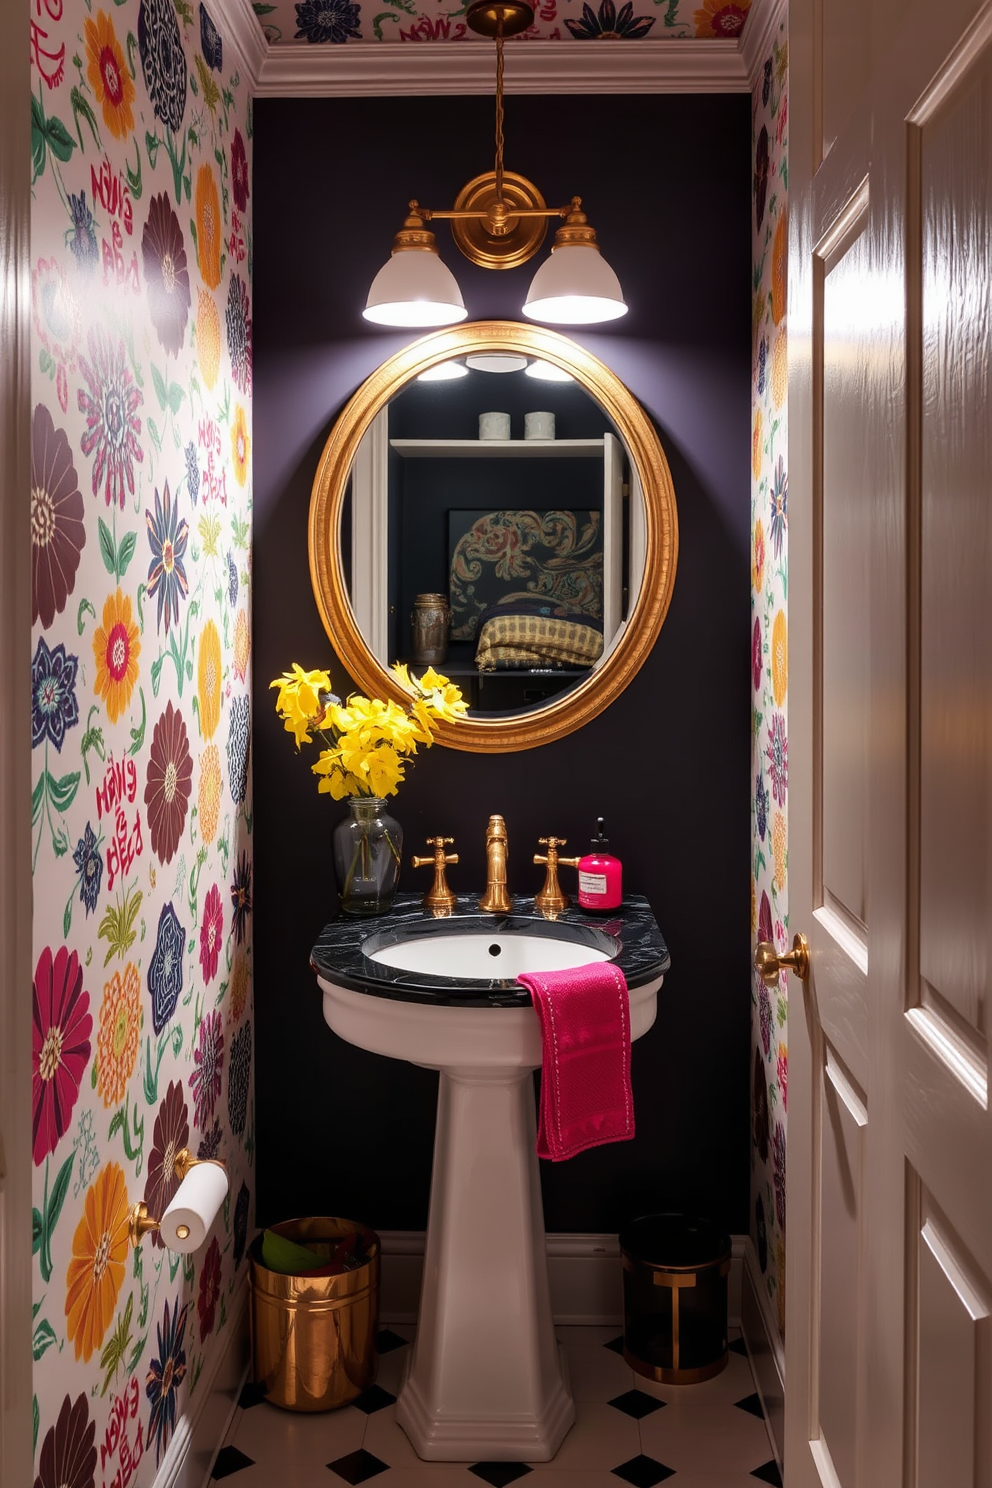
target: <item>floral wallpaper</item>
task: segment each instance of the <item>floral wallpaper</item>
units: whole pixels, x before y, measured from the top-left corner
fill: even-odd
[[[253,0],[253,6],[269,42],[345,43],[354,41],[383,42],[435,42],[480,41],[466,25],[463,9],[453,9],[443,0],[375,0],[371,5],[358,0]],[[515,40],[618,40],[704,38],[736,39],[743,28],[752,0],[625,0],[620,6],[613,0],[533,0],[535,22]]]
[[[122,1488],[149,1485],[233,1315],[253,1212],[251,787],[249,750],[252,323],[250,101],[206,4],[176,0],[32,0],[32,410],[31,441],[33,942],[34,1382],[35,1488]],[[129,1248],[127,1211],[139,1199],[158,1217],[176,1191],[175,1153],[183,1147],[227,1162],[231,1192],[204,1248],[187,1258],[165,1251],[156,1234]]]
[[[787,373],[788,45],[784,21],[761,68],[753,99],[753,210],[751,579],[753,720],[752,739],[752,933],[785,949],[788,942],[788,740],[787,717],[788,673]],[[768,1294],[784,1337],[787,1104],[788,1091],[787,978],[771,993],[755,972],[752,976],[752,1236]]]

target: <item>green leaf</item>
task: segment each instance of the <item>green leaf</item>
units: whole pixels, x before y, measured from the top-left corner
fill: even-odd
[[[139,688],[142,713],[140,725],[131,727],[130,732],[132,742],[128,751],[132,757],[136,756],[143,746],[146,726],[146,708],[143,693],[143,689]]]
[[[129,1376],[132,1374],[144,1350],[148,1335],[146,1332],[138,1341],[133,1348],[127,1364],[127,1372]]]
[[[43,1222],[41,1212],[36,1208],[32,1208],[32,1254],[36,1254],[42,1245],[43,1235]]]
[[[117,576],[120,580],[125,573],[135,552],[136,542],[136,533],[130,530],[122,537],[117,554]]]
[[[152,664],[151,671],[151,675],[153,694],[157,698],[160,684],[162,668],[168,652],[165,655],[161,656]]]
[[[32,96],[31,111],[32,183],[43,173],[46,163],[47,153],[44,110],[41,101]]]
[[[154,419],[149,415],[147,422],[149,431],[157,448],[161,453],[162,443],[162,439]]]
[[[32,1343],[32,1352],[34,1361],[37,1362],[51,1345],[57,1343],[57,1338],[53,1328],[47,1319],[43,1319],[38,1325],[34,1332]]]
[[[132,172],[129,163],[125,161],[125,169],[128,186],[133,200],[138,201],[142,194],[142,170],[140,152],[137,139],[135,141],[137,172]]]
[[[58,810],[64,814],[75,798],[81,777],[81,772],[72,772],[56,780],[49,775],[48,788],[53,802]]]
[[[37,1395],[33,1395],[32,1404],[33,1442],[33,1455],[36,1451],[40,1425],[40,1410]]]
[[[64,938],[67,942],[71,928],[73,900],[74,895],[71,894],[64,911],[63,920],[63,928]]]
[[[43,802],[45,785],[47,777],[47,772],[43,771],[32,792],[31,804],[32,810],[32,826],[36,823],[39,817]]]
[[[57,159],[65,163],[70,159],[76,144],[63,123],[56,117],[51,117],[45,121],[45,135],[48,146]]]
[[[174,416],[178,413],[185,396],[185,391],[178,383],[174,382],[169,387],[167,396],[169,408]]]
[[[164,379],[161,373],[155,364],[151,364],[151,370],[154,388],[160,405],[163,410],[167,407],[168,398],[166,384]]]
[[[146,130],[145,142],[150,166],[154,172],[156,163],[157,155],[161,142],[156,135]]]
[[[97,1089],[99,1068],[99,1059],[97,1055],[93,1060],[91,1068],[91,1089]]]
[[[99,540],[101,555],[107,572],[112,576],[116,576],[116,555],[114,542],[110,531],[103,519],[99,516],[98,521]]]
[[[56,368],[55,363],[47,349],[43,347],[39,354],[39,367],[41,372],[51,378],[55,376]]]
[[[49,1234],[54,1230],[63,1206],[67,1192],[75,1156],[75,1150],[69,1156],[57,1175],[48,1201],[46,1215],[46,1223]]]
[[[94,607],[88,599],[83,599],[80,603],[77,613],[77,631],[80,636],[84,633],[84,615],[88,613],[96,619],[96,612]]]
[[[257,16],[261,17],[274,12],[277,8],[275,4],[262,3],[262,0],[253,0],[252,8]]]
[[[97,128],[96,119],[90,104],[78,86],[74,86],[71,91],[70,96],[80,149],[84,148],[79,122],[81,116],[88,124],[95,143],[98,149],[102,148]]]

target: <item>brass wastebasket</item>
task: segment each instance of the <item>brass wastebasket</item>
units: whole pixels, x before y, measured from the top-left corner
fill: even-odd
[[[363,1225],[333,1217],[311,1217],[270,1226],[274,1232],[301,1245],[320,1240],[334,1240],[356,1231],[362,1239],[367,1259],[362,1265],[338,1275],[285,1275],[268,1269],[261,1261],[262,1236],[257,1237],[250,1249],[250,1318],[253,1380],[263,1386],[267,1401],[285,1409],[307,1412],[327,1411],[347,1404],[374,1383],[377,1365],[376,1350],[380,1261],[380,1242],[375,1232]]]

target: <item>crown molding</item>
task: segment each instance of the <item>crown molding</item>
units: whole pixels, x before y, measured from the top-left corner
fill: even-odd
[[[226,51],[234,53],[239,70],[246,78],[250,93],[256,94],[269,46],[258,19],[253,10],[250,0],[214,0],[211,8]]]
[[[743,65],[752,91],[758,82],[761,68],[771,49],[772,43],[781,23],[788,20],[788,0],[753,0],[740,40],[740,53]]]
[[[505,91],[509,94],[657,93],[748,92],[750,84],[737,41],[674,39],[602,45],[541,40],[514,43],[506,48]],[[490,94],[494,85],[492,47],[472,41],[451,43],[311,45],[302,41],[269,46],[253,92],[260,97],[338,97]],[[249,0],[225,0],[225,9],[235,3],[247,5]]]

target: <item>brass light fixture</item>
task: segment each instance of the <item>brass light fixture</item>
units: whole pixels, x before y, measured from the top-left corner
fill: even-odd
[[[429,209],[412,199],[404,225],[395,238],[391,256],[372,283],[364,313],[365,318],[377,324],[406,327],[448,326],[466,319],[467,311],[455,278],[439,258],[433,232],[426,225],[434,220],[450,220],[455,244],[473,264],[492,269],[510,269],[530,260],[544,242],[549,218],[563,218],[549,259],[539,268],[522,309],[529,318],[554,324],[576,325],[606,322],[627,313],[618,277],[601,256],[594,231],[583,212],[581,198],[575,196],[567,206],[549,208],[537,187],[523,175],[503,170],[503,40],[531,26],[535,13],[526,0],[474,0],[466,12],[466,23],[479,34],[496,40],[495,168],[472,179],[461,190],[451,210]]]

